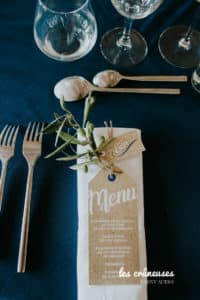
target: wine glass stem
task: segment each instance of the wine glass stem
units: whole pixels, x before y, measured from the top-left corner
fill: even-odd
[[[190,39],[192,32],[194,28],[193,25],[190,25],[187,30],[185,37],[185,40],[188,41]]]
[[[192,24],[189,25],[187,31],[185,35],[179,42],[179,46],[180,48],[184,48],[186,50],[190,50],[191,48],[191,38],[193,31],[196,27],[199,21],[200,9],[199,0],[196,0],[198,7],[196,7],[196,11],[194,15]]]
[[[125,18],[123,33],[121,37],[117,40],[117,46],[119,47],[132,48],[131,33],[130,35],[131,31],[133,22],[133,20]]]

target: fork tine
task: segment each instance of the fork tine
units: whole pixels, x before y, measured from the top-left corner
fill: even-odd
[[[9,125],[7,125],[9,124],[5,125],[0,135],[0,145],[2,142],[2,140],[5,133]]]
[[[2,138],[2,146],[6,146],[7,144],[8,135],[10,134],[12,126],[11,125],[9,126],[8,127],[5,133],[5,134]]]
[[[28,136],[30,131],[31,123],[30,121],[29,123],[25,133],[24,139],[25,140],[23,141],[28,140]]]
[[[38,132],[37,136],[38,138],[38,142],[40,142],[41,144],[42,140],[44,125],[44,123],[40,123],[40,126],[38,126]]]
[[[38,140],[39,132],[40,124],[42,123],[38,122],[35,132],[34,139],[34,141]]]
[[[17,128],[15,130],[11,144],[11,146],[13,146],[14,148],[16,141],[16,140],[19,130],[20,126],[17,126]]]
[[[43,136],[44,123],[42,123],[41,129],[39,135],[39,141],[41,144]]]
[[[34,139],[34,131],[37,123],[35,121],[32,126],[31,133],[30,131],[29,141],[35,140]]]
[[[12,128],[8,137],[7,141],[7,145],[10,146],[11,144],[11,142],[13,135],[14,132],[16,127],[14,126],[12,126]]]

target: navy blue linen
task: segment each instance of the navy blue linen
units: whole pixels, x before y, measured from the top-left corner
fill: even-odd
[[[96,46],[90,54],[81,60],[71,63],[59,63],[44,56],[37,48],[34,42],[32,31],[35,5],[35,1],[1,0],[0,21],[0,130],[7,122],[22,125],[17,145],[16,155],[9,165],[2,212],[0,216],[0,300],[77,300],[76,269],[77,224],[77,202],[76,173],[69,170],[67,165],[50,160],[39,159],[35,173],[31,212],[30,234],[27,265],[27,274],[16,274],[17,259],[27,171],[27,167],[21,153],[21,145],[25,127],[30,120],[50,121],[54,111],[61,112],[59,104],[53,95],[53,86],[61,78],[71,75],[82,75],[90,80],[96,72],[111,67],[101,55],[99,48],[100,38],[105,31],[123,23],[123,18],[116,13],[109,0],[92,0],[98,23],[99,36]],[[199,200],[200,148],[200,96],[192,90],[191,84],[179,84],[184,89],[181,96],[118,95],[98,94],[96,105],[91,117],[97,126],[102,126],[104,120],[113,120],[114,126],[140,128],[143,133],[143,140],[147,150],[144,154],[145,223],[147,242],[148,265],[150,270],[174,270],[176,275],[174,284],[157,285],[149,284],[149,300],[199,300],[200,256],[200,231],[199,218],[200,204]],[[192,74],[191,70],[180,70],[169,65],[160,57],[157,46],[158,38],[162,30],[173,24],[189,24],[195,9],[194,1],[166,0],[157,12],[145,19],[135,22],[134,26],[144,34],[149,44],[149,55],[143,63],[125,72],[131,74]],[[81,117],[83,102],[69,104],[69,108]],[[44,143],[44,154],[51,151],[54,137],[46,137]],[[131,86],[135,83],[121,83],[120,86]],[[165,84],[170,87],[177,85]]]

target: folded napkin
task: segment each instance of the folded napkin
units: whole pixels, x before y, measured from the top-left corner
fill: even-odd
[[[95,177],[100,170],[98,166],[91,166],[88,174],[86,174],[80,170],[78,173],[78,214],[79,218],[78,241],[77,273],[78,285],[78,300],[147,300],[147,287],[146,280],[142,278],[141,284],[117,285],[89,285],[89,258],[88,235],[88,184],[91,179]],[[144,225],[144,216],[143,193],[143,183],[142,160],[142,152],[138,155],[118,163],[116,164],[121,168],[131,177],[138,178],[136,183],[137,187],[137,193],[139,201],[138,204],[138,220],[139,242],[140,271],[143,271],[146,266],[146,247]],[[139,129],[117,128],[113,128],[114,137],[134,130],[138,135],[141,139],[141,133]],[[107,128],[95,128],[95,137],[97,138],[103,135],[106,136],[107,132]],[[82,150],[80,146],[78,151]]]

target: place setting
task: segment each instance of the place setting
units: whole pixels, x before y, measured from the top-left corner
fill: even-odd
[[[167,28],[161,33],[157,42],[157,48],[164,63],[169,64],[177,72],[152,74],[152,70],[136,73],[134,68],[145,60],[149,52],[153,51],[142,34],[133,28],[136,21],[144,20],[157,12],[159,19],[159,12],[167,1],[163,0],[111,0],[113,8],[124,20],[124,26],[111,29],[105,32],[100,39],[98,51],[108,64],[108,68],[103,69],[99,63],[96,67],[97,72],[84,77],[80,63],[80,73],[76,74],[73,69],[74,62],[78,63],[92,51],[97,42],[99,24],[94,2],[87,0],[37,0],[32,37],[39,50],[37,54],[47,59],[49,65],[54,61],[58,73],[61,65],[66,67],[66,75],[51,85],[51,95],[57,109],[50,112],[51,120],[30,120],[24,133],[21,152],[27,168],[26,185],[24,192],[24,205],[21,214],[21,229],[18,238],[18,251],[15,258],[17,275],[22,279],[31,272],[27,264],[30,234],[32,190],[40,188],[34,184],[35,167],[40,157],[50,162],[54,160],[76,174],[75,193],[75,199],[71,199],[67,190],[64,196],[68,197],[67,201],[75,201],[77,208],[77,229],[76,268],[77,300],[93,300],[150,300],[148,289],[152,281],[156,287],[161,280],[168,280],[173,286],[176,276],[174,270],[164,269],[148,269],[148,242],[145,218],[147,196],[143,176],[145,165],[143,158],[148,149],[145,143],[143,126],[126,128],[124,117],[120,117],[120,126],[115,126],[113,111],[118,109],[113,97],[107,101],[106,108],[109,119],[100,119],[98,109],[107,93],[122,95],[125,109],[119,113],[123,116],[130,108],[125,105],[126,97],[129,97],[129,105],[135,101],[135,94],[138,102],[143,98],[143,106],[148,105],[148,99],[159,99],[166,103],[166,99],[170,99],[177,104],[177,99],[183,99],[185,88],[190,88],[197,96],[200,91],[200,34],[198,27],[200,8],[200,0],[193,0],[194,17],[189,24],[173,25]],[[10,190],[7,174],[7,168],[10,160],[15,161],[16,144],[21,126],[20,121],[15,124],[5,123],[0,130],[0,159],[1,163],[0,186],[0,218],[4,211],[6,199],[4,192],[6,181]],[[48,138],[54,137],[53,150],[42,154],[43,140]],[[134,117],[128,124],[135,124]],[[120,70],[129,68],[129,73]],[[73,103],[80,101],[80,105]],[[71,180],[70,176],[65,179]]]

